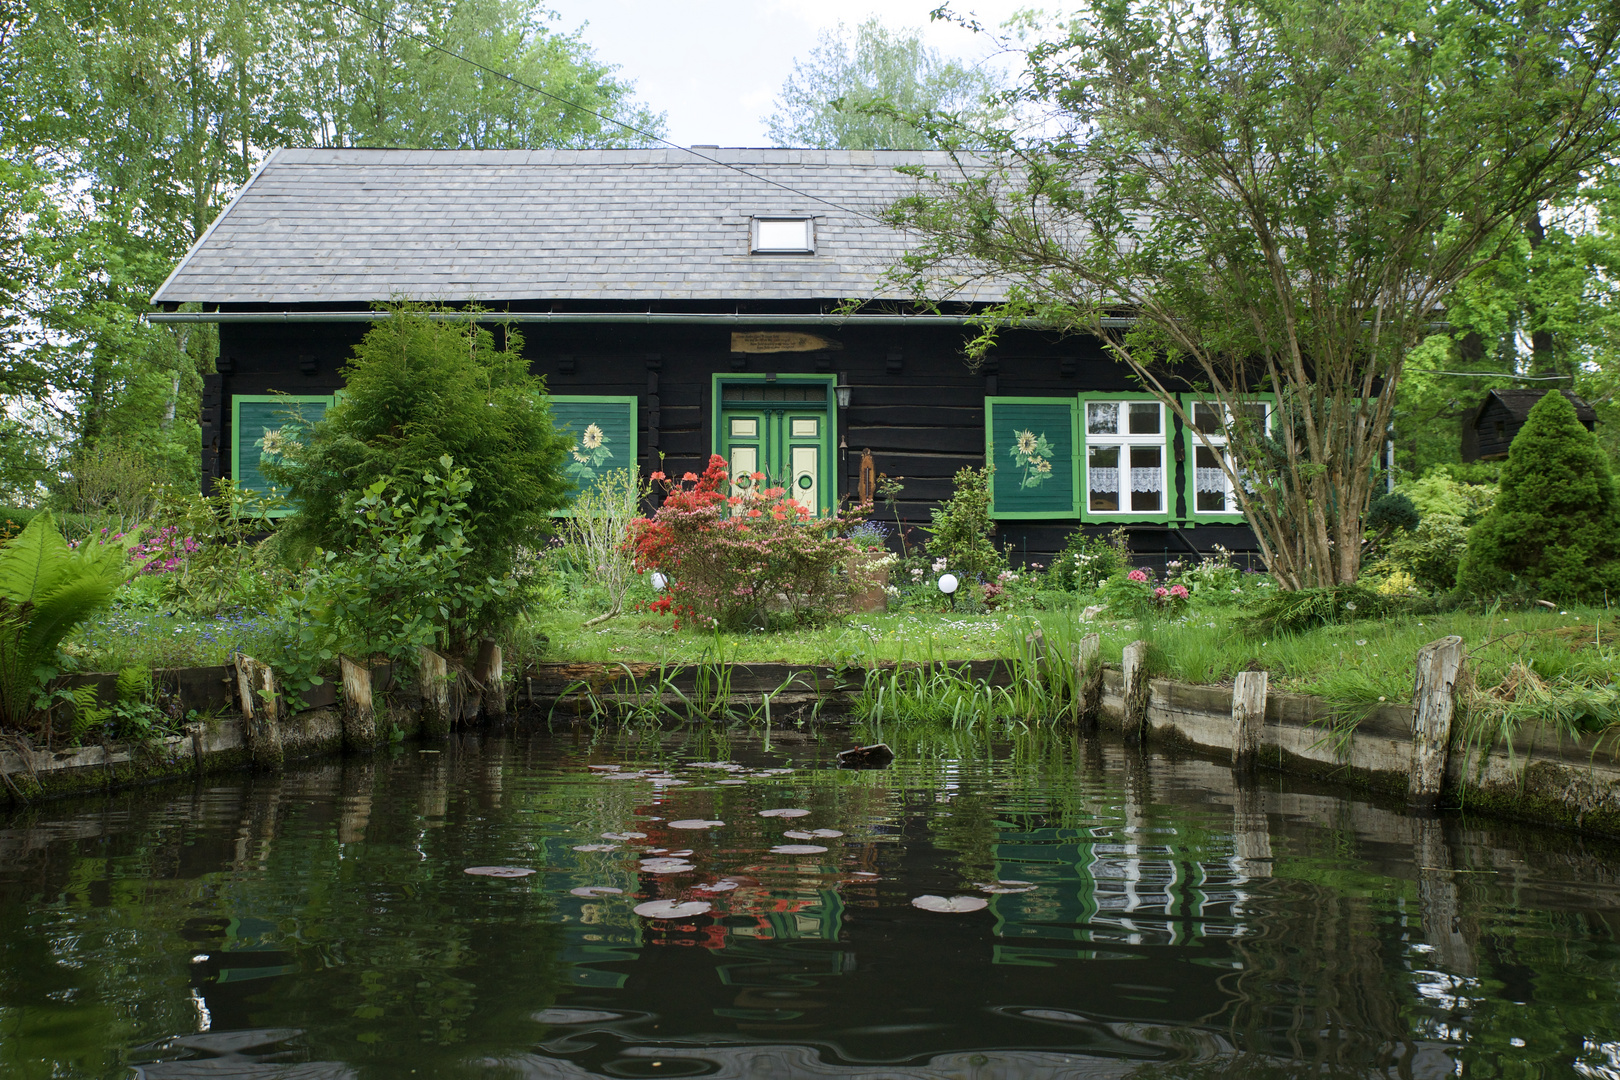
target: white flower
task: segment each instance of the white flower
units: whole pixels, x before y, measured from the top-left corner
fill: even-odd
[[[600,447],[604,440],[604,432],[597,424],[592,423],[587,426],[582,440],[586,449],[595,449]]]

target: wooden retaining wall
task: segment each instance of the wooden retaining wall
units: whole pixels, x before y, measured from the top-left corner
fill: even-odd
[[[1442,763],[1445,781],[1440,804],[1620,837],[1620,748],[1613,739],[1561,739],[1549,729],[1529,726],[1508,745],[1485,752],[1455,744]],[[142,744],[87,746],[55,751],[7,749],[0,753],[0,777],[11,800],[98,790],[169,777],[249,768],[247,727],[240,717],[232,668],[217,667],[153,673],[189,709],[216,714],[214,719],[188,726],[184,734]],[[1414,708],[1400,704],[1382,706],[1360,721],[1348,737],[1335,736],[1330,706],[1316,698],[1271,693],[1265,699],[1256,763],[1261,767],[1353,785],[1397,797],[1409,794],[1414,758]],[[712,693],[719,679],[717,671],[640,664],[544,664],[508,682],[519,722],[587,716],[594,704],[646,702],[655,688],[672,708],[698,699],[706,680]],[[759,664],[727,666],[729,701],[734,709],[757,709],[769,696],[774,720],[780,724],[816,714],[830,718],[845,710],[863,686],[865,669]],[[1140,737],[1149,746],[1180,746],[1231,761],[1238,738],[1232,688],[1150,679]],[[283,755],[289,760],[342,753],[342,728],[332,686],[307,696],[312,707],[278,720]],[[422,736],[421,696],[413,683],[394,684],[389,668],[377,668],[378,729],[398,728],[408,739]],[[1129,736],[1123,671],[1104,668],[1098,720],[1102,729]],[[994,684],[1008,683],[1013,669],[1008,661],[979,661],[968,665],[970,676]]]

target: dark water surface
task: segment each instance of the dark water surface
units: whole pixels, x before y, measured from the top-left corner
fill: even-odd
[[[1037,733],[1001,738],[939,733],[892,737],[901,757],[889,771],[841,772],[827,766],[848,736],[782,739],[647,730],[476,738],[264,776],[218,778],[42,807],[0,819],[0,1074],[9,1077],[654,1077],[1017,1077],[1620,1076],[1620,853],[1610,844],[1465,817],[1424,823],[1362,800],[1273,777],[1236,789],[1225,766]],[[708,901],[711,911],[670,921],[638,917],[634,905],[664,899]],[[984,897],[984,910],[939,914],[910,904],[921,895]],[[690,869],[656,874],[640,864],[647,848],[690,849]],[[680,784],[590,770],[591,764],[671,774]],[[526,878],[469,876],[468,866],[533,868]],[[1030,891],[984,894],[978,883],[1031,882]],[[840,837],[791,839],[793,830],[839,829]],[[770,850],[794,842],[827,848],[801,855]],[[773,807],[811,811],[794,819],[758,816]],[[725,822],[697,830],[671,827],[680,818]],[[621,895],[574,896],[584,886],[616,887]]]

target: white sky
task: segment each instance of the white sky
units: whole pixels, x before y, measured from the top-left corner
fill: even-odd
[[[796,60],[806,57],[819,35],[843,22],[851,28],[875,13],[889,30],[921,29],[926,43],[949,57],[975,62],[995,52],[992,40],[947,22],[929,23],[929,13],[940,0],[579,0],[541,0],[562,17],[554,26],[567,31],[586,23],[583,35],[601,61],[619,66],[619,76],[635,83],[637,97],[667,116],[667,138],[680,145],[769,146],[763,119]],[[955,0],[951,9],[994,29],[1018,10],[1039,5],[1033,0]]]

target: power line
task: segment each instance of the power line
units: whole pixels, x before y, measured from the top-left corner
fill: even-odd
[[[1552,375],[1548,376],[1518,375],[1512,373],[1487,371],[1479,372],[1463,372],[1436,370],[1421,372],[1414,370],[1413,375],[1418,373],[1462,377],[1504,378],[1521,381],[1544,381],[1573,380],[1573,375]]]
[[[690,147],[682,146],[655,134],[538,87],[439,44],[431,39],[337,0],[331,0],[333,5],[383,28],[411,39],[425,46],[567,107],[584,112],[610,124],[620,127],[645,139],[685,153],[704,161],[866,220],[882,225],[887,223],[872,214],[852,208],[770,178],[753,173],[742,167],[702,154]]]

